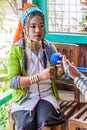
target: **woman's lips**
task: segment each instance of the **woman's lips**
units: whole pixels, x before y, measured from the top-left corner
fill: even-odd
[[[36,35],[33,37],[40,38],[41,38],[41,35]]]

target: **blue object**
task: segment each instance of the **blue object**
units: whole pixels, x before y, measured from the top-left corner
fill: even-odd
[[[52,53],[51,59],[50,59],[52,63],[52,64],[57,65],[59,60],[60,62],[62,59],[61,55],[59,54],[61,53],[54,53],[53,55]]]
[[[27,17],[28,16],[33,13],[37,13],[35,12],[39,13],[44,16],[43,12],[38,8],[32,7],[30,8],[29,8],[22,13],[22,17],[21,22],[23,26],[25,25],[25,21]]]
[[[81,67],[77,67],[77,69],[81,72],[87,72],[87,68]]]

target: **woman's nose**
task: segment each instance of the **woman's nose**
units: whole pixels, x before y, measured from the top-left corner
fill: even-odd
[[[37,26],[35,29],[36,32],[40,32],[40,27]]]

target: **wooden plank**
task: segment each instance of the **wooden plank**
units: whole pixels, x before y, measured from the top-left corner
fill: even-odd
[[[79,66],[83,67],[87,67],[87,45],[85,44],[83,45],[79,45]],[[83,73],[86,75],[87,77],[87,73]]]
[[[78,118],[82,121],[85,121],[85,119],[87,116],[87,110],[85,111],[84,112],[80,118]]]
[[[73,101],[65,101],[64,103],[64,101],[60,103],[60,109],[67,117],[71,114],[72,115],[73,114],[72,111],[73,113],[76,108],[77,110],[78,103]]]
[[[66,115],[71,111],[73,111],[71,110],[75,108],[76,105],[77,107],[77,103],[73,102],[75,103],[73,103],[67,107],[65,111],[64,112],[65,116]]]
[[[83,106],[78,112],[75,112],[77,113],[73,115],[70,119],[70,120],[77,119],[78,119],[78,116],[83,112],[81,111],[87,110],[87,105],[84,104],[84,108]]]

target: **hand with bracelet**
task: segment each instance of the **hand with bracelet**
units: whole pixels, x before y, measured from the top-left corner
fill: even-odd
[[[22,88],[28,86],[26,85],[30,85],[38,82],[42,80],[47,80],[55,77],[55,74],[54,67],[49,67],[45,69],[41,72],[35,75],[24,77],[25,76],[20,77],[20,87]]]

